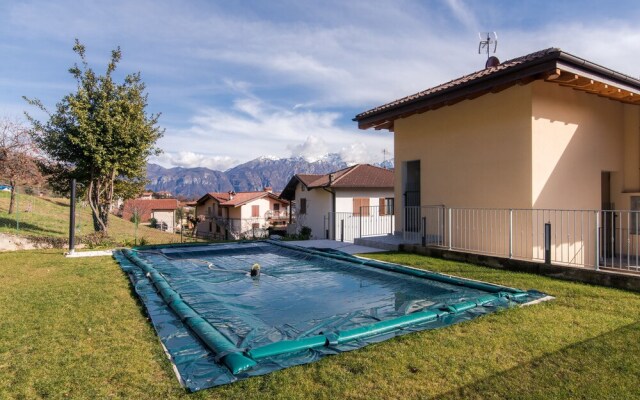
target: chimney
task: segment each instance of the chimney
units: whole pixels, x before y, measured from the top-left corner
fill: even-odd
[[[329,185],[331,185],[333,181],[334,177],[334,174],[330,173],[332,174],[329,174]]]
[[[230,191],[228,192],[229,196],[230,201],[232,199],[233,199],[236,194],[236,192],[232,190],[233,191]]]
[[[271,193],[273,192],[273,188],[271,186],[267,186],[263,188],[264,192]]]

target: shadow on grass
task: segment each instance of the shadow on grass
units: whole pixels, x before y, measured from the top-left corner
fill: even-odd
[[[69,208],[69,203],[68,201],[66,202],[52,199],[44,197],[43,197],[39,199],[53,204],[58,206],[65,207]]]
[[[540,399],[557,398],[640,398],[640,392],[637,392],[637,383],[640,376],[640,361],[637,357],[640,352],[640,322],[637,321],[591,339],[580,342],[543,356],[506,371],[498,373],[434,398],[438,399],[511,398],[515,399],[532,398]]]
[[[54,234],[62,234],[65,232],[55,230],[45,229],[40,226],[27,222],[19,221],[19,229],[16,229],[16,220],[11,218],[4,217],[0,217],[0,227],[7,227],[13,229],[15,234],[25,234],[23,233],[37,234],[41,233],[43,234],[47,233]]]

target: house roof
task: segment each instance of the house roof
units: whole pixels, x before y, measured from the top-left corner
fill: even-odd
[[[123,219],[129,220],[133,215],[133,213],[137,211],[141,217],[141,221],[147,221],[150,217],[152,212],[157,211],[175,211],[178,207],[178,201],[175,199],[133,199],[131,200],[126,200],[123,205],[122,215]]]
[[[218,202],[220,206],[229,207],[237,207],[255,200],[266,197],[269,197],[273,199],[286,204],[287,202],[279,198],[279,196],[270,192],[262,191],[257,191],[253,192],[239,192],[231,195],[231,193],[211,192],[206,194],[197,200],[196,204],[202,204],[212,198]]]
[[[394,120],[418,113],[422,113],[486,94],[499,92],[517,84],[526,84],[536,80],[542,80],[595,94],[625,103],[640,104],[640,80],[620,73],[562,51],[557,48],[549,48],[507,61],[417,93],[393,101],[358,114],[355,118],[360,129],[376,128],[393,130]]]
[[[394,171],[368,164],[358,164],[333,172],[326,174],[297,174],[292,177],[279,197],[292,201],[295,197],[295,190],[298,183],[304,184],[308,189],[323,188],[393,188],[394,184]]]

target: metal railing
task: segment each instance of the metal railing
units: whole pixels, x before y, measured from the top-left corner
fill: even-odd
[[[211,240],[229,240],[246,239],[263,238],[268,237],[269,232],[268,229],[272,226],[269,221],[264,218],[257,217],[240,219],[241,218],[230,218],[215,217],[211,218],[206,218],[202,221],[198,223],[196,230],[196,237],[205,238]]]
[[[357,238],[386,235],[393,234],[395,227],[395,216],[392,211],[385,207],[381,208],[378,206],[363,206],[356,212],[331,212],[324,218],[325,234],[326,238],[346,242],[352,242]]]
[[[264,215],[265,219],[277,219],[288,220],[289,218],[289,214],[287,210],[267,210]]]
[[[601,267],[635,271],[640,271],[640,211],[610,210],[513,209],[465,208],[448,208],[444,206],[423,206],[419,207],[405,207],[403,218],[404,223],[403,238],[408,242],[421,243],[426,246],[437,246],[459,251],[528,260],[550,262],[555,264],[597,268]]]

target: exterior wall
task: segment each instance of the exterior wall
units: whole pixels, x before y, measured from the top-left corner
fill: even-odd
[[[377,236],[392,233],[395,229],[395,211],[391,214],[384,213],[380,216],[379,198],[394,198],[394,191],[392,188],[388,189],[362,189],[336,189],[336,214],[330,226],[330,237],[336,240],[341,240],[351,242],[357,237]],[[353,208],[353,198],[369,198],[369,207],[368,212],[360,213],[361,210]]]
[[[312,229],[311,238],[316,239],[325,239],[327,226],[326,220],[328,213],[332,211],[332,194],[320,188],[302,191],[302,184],[298,184],[295,192],[296,210],[296,229],[299,231],[304,225]],[[303,197],[307,200],[307,207],[306,214],[300,214],[300,201]]]
[[[218,210],[219,204],[214,199],[209,199],[202,204],[197,206],[196,211],[196,216],[202,216],[204,220],[198,223],[197,232],[198,236],[205,237],[210,237],[213,235],[224,237],[225,233],[225,227],[229,229],[229,237],[233,239],[237,239],[243,236],[253,236],[253,224],[258,222],[261,236],[270,223],[267,217],[267,212],[272,209],[275,203],[281,204],[281,211],[287,211],[287,206],[271,198],[262,198],[250,202],[238,207],[220,207],[222,210],[222,216],[218,217]],[[252,217],[252,206],[259,205],[259,217]],[[222,218],[220,232],[216,232],[216,218]],[[209,208],[211,208],[211,212],[209,215]]]
[[[537,81],[531,85],[533,89],[532,124],[532,208],[580,209],[600,209],[602,205],[601,196],[601,173],[606,171],[621,175],[625,162],[637,165],[639,147],[635,147],[635,153],[626,160],[624,147],[625,135],[625,104],[554,84]],[[622,192],[622,181],[613,179],[611,190],[612,194]],[[633,171],[637,186],[638,170]]]
[[[174,210],[152,210],[152,218],[155,218],[159,224],[165,223],[167,226],[167,232],[175,232],[175,214]]]
[[[397,215],[404,207],[404,190],[403,163],[414,160],[420,160],[420,196],[422,205],[445,205],[449,207],[519,207],[526,208],[531,207],[531,106],[532,84],[513,87],[495,94],[487,94],[478,98],[395,121],[394,149],[395,153],[395,192]],[[403,218],[397,218],[398,229],[403,230]]]
[[[370,206],[379,207],[379,198],[394,198],[394,190],[392,189],[385,190],[375,189],[336,189],[336,212],[346,212],[350,213],[355,212],[359,212],[359,210],[353,210],[353,198],[369,198]]]
[[[198,222],[196,231],[196,235],[200,237],[206,237],[216,233],[216,229],[215,222],[210,224],[212,217],[217,216],[217,203],[214,199],[210,198],[203,203],[196,206],[195,214],[197,219],[202,222]],[[209,207],[211,211],[209,214]]]

